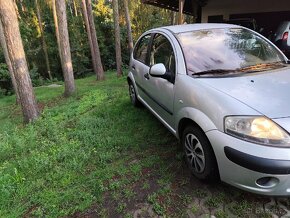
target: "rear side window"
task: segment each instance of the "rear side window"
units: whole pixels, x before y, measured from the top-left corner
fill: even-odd
[[[151,35],[149,34],[144,36],[143,36],[139,41],[135,49],[133,54],[134,58],[135,59],[145,64],[146,62],[147,55],[148,51],[148,46],[150,41]]]

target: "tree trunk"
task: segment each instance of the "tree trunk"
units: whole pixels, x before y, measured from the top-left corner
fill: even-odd
[[[116,57],[117,75],[117,76],[121,76],[123,75],[122,70],[122,63],[121,50],[120,35],[119,18],[118,0],[112,0],[113,6],[114,25],[115,35],[115,43]]]
[[[19,26],[15,9],[14,4],[12,0],[0,0],[0,15],[1,21],[3,25],[3,32],[5,36],[5,39],[10,60],[11,61],[17,85],[17,89],[19,94],[24,120],[27,123],[36,120],[39,114],[31,81],[29,74],[28,68],[24,51],[20,33]]]
[[[100,80],[104,80],[104,72],[101,59],[99,47],[97,38],[95,26],[94,22],[94,18],[92,10],[92,5],[91,0],[86,0],[86,5],[88,18],[90,31],[91,35],[92,42],[96,60],[97,70],[97,79]]]
[[[23,0],[18,1],[20,2],[21,9],[22,13],[27,12],[26,7],[24,5]],[[16,1],[15,0],[15,2],[16,2]]]
[[[17,0],[14,0],[14,4],[15,10],[16,13],[18,18],[20,18],[20,13],[19,15],[18,7],[16,1]]]
[[[71,0],[73,1],[74,11],[74,13],[77,18],[78,14],[76,3],[75,0]]]
[[[52,0],[52,8],[54,21],[55,27],[55,31],[58,47],[59,48],[60,48],[59,38],[59,34],[58,21],[56,11],[56,7],[55,0]],[[59,49],[58,49],[60,58],[61,58],[61,54]]]
[[[124,0],[123,3],[124,1],[124,5],[125,13],[126,21],[127,29],[128,39],[130,54],[133,52],[133,40],[131,26],[131,22],[129,10],[128,4],[128,0]]]
[[[61,62],[62,68],[65,84],[65,89],[64,96],[66,97],[70,96],[74,93],[75,89],[74,77],[71,56],[70,48],[68,31],[67,22],[66,7],[65,0],[56,0],[56,9],[58,25],[59,29],[58,28],[59,34],[59,47],[61,58]]]
[[[7,64],[10,75],[12,82],[13,87],[16,97],[16,104],[19,104],[20,102],[19,94],[18,93],[17,86],[11,61],[10,60],[8,52],[6,43],[5,38],[3,31],[2,23],[0,20],[0,40],[1,46],[3,50],[4,55],[6,63]]]
[[[35,2],[37,14],[38,21],[40,33],[41,36],[42,46],[44,52],[45,60],[46,64],[47,72],[48,75],[50,80],[52,80],[52,78],[51,73],[49,60],[48,55],[47,45],[44,37],[44,33],[42,25],[42,21],[41,12],[39,7],[38,0],[35,0]]]
[[[93,70],[97,77],[98,78],[97,74],[98,74],[96,59],[96,56],[92,40],[91,30],[90,29],[87,10],[86,4],[86,0],[81,0],[81,6],[82,10],[83,18],[85,25],[85,26],[87,33],[90,48],[91,56],[92,60]]]
[[[57,40],[58,48],[60,47],[59,44],[59,34],[58,21],[56,11],[56,5],[55,1],[57,0],[52,0],[52,8],[54,21],[56,36]]]
[[[176,25],[176,12],[172,11],[171,14],[171,25]]]

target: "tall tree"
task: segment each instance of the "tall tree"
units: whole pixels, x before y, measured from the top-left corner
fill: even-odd
[[[59,39],[59,47],[61,58],[61,62],[62,68],[65,84],[65,89],[64,96],[66,97],[70,96],[74,93],[75,89],[75,87],[73,69],[71,57],[69,38],[67,22],[66,8],[66,4],[65,0],[56,0],[56,9],[58,29]]]
[[[122,70],[122,62],[121,51],[120,32],[119,19],[119,15],[118,0],[112,0],[113,6],[113,11],[114,23],[115,39],[115,43],[116,57],[117,75],[117,76],[121,76],[123,75]]]
[[[9,71],[13,87],[16,97],[16,104],[19,104],[20,100],[17,88],[16,80],[15,79],[14,72],[11,61],[10,60],[8,52],[6,43],[5,38],[3,31],[2,23],[0,20],[0,41],[1,45],[4,55],[6,63],[8,67],[8,71]]]
[[[172,11],[171,14],[171,25],[176,25],[176,12]]]
[[[40,8],[38,2],[38,0],[35,0],[35,4],[36,8],[38,23],[39,27],[39,31],[41,38],[42,44],[42,48],[44,53],[45,59],[46,64],[47,72],[48,75],[50,80],[52,80],[52,78],[50,66],[48,55],[47,45],[45,40],[43,28],[42,23],[42,18]]]
[[[92,37],[91,32],[89,25],[88,15],[87,13],[86,0],[81,0],[81,5],[82,13],[86,29],[87,33],[88,40],[91,54],[92,60],[93,69],[96,75],[97,75],[97,66],[95,53],[94,48],[92,41]]]
[[[94,22],[94,18],[92,10],[92,5],[91,0],[82,0],[82,5],[85,23],[86,28],[90,45],[94,72],[96,73],[98,81],[99,80],[104,80],[104,72],[100,54],[99,46],[97,37],[96,32],[96,30]],[[91,38],[91,43],[90,41]]]
[[[131,22],[130,15],[129,11],[128,0],[123,0],[125,13],[126,23],[127,29],[128,39],[130,54],[132,53],[133,49],[133,40],[131,26]]]
[[[94,22],[94,18],[92,10],[92,1],[90,0],[86,0],[86,4],[87,8],[88,17],[90,29],[91,30],[92,40],[96,57],[97,67],[97,79],[100,80],[105,80],[103,67],[101,59],[99,46],[97,37],[96,32],[95,24]]]
[[[75,0],[72,0],[73,5],[74,9],[74,15],[77,17],[78,16],[78,12],[77,7]]]
[[[59,37],[59,31],[58,22],[56,10],[56,3],[55,1],[57,0],[52,0],[52,7],[54,22],[55,27],[55,31],[58,47],[59,48],[60,48]],[[60,57],[61,57],[60,53],[60,49],[59,52]]]
[[[20,33],[19,26],[13,0],[0,0],[0,17],[3,27],[3,31],[5,38],[6,43],[9,57],[14,71],[14,75],[16,80],[18,93],[19,93],[20,101],[25,122],[27,123],[36,119],[39,114],[31,81],[29,74],[28,68],[25,55]]]

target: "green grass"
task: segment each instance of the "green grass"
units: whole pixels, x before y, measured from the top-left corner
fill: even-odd
[[[94,77],[76,80],[77,92],[73,97],[66,99],[62,98],[63,87],[52,88],[46,87],[40,87],[35,89],[38,102],[45,107],[41,116],[34,124],[23,126],[20,108],[15,105],[14,95],[0,99],[0,217],[17,217],[25,215],[40,217],[57,217],[69,215],[79,211],[83,211],[96,202],[102,204],[104,191],[116,190],[126,186],[131,180],[115,180],[114,176],[125,175],[131,172],[137,181],[141,168],[141,164],[134,164],[129,167],[127,166],[130,159],[134,158],[134,154],[157,144],[164,144],[169,140],[161,136],[168,136],[167,130],[146,110],[133,108],[127,95],[127,86],[125,77],[117,79],[113,73],[108,73],[106,81],[96,82]],[[117,211],[122,212],[125,208],[125,202],[117,206]],[[135,194],[125,189],[125,196],[129,197]],[[152,166],[149,159],[143,164]]]

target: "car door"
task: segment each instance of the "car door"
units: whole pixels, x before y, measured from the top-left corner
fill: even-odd
[[[173,109],[174,101],[174,87],[176,71],[176,60],[173,47],[169,40],[166,36],[162,34],[156,33],[153,37],[150,48],[149,57],[150,62],[150,66],[161,63],[166,67],[166,71],[171,74],[171,80],[167,80],[162,78],[156,77],[152,77],[149,73],[149,77],[146,80],[146,89],[147,93],[150,98],[150,105],[167,123],[172,127],[174,126],[174,119],[173,115],[174,111]]]
[[[150,33],[141,37],[138,41],[134,49],[132,61],[130,65],[132,69],[130,69],[134,76],[136,86],[138,93],[141,98],[147,102],[149,97],[145,94],[144,89],[144,83],[149,72],[150,67],[149,66],[149,58],[148,53],[149,49],[149,45],[151,41],[151,35]]]

